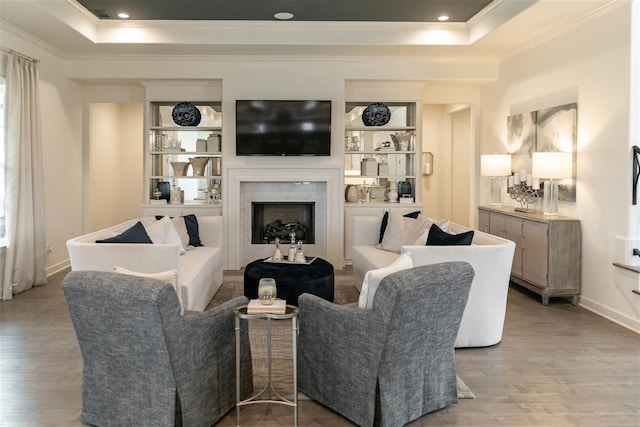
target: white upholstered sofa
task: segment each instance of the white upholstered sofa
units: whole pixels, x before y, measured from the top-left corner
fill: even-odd
[[[146,225],[157,220],[153,217],[132,219],[120,224],[68,240],[67,245],[72,270],[112,271],[117,266],[132,271],[143,273],[157,273],[175,269],[177,273],[177,283],[184,310],[203,311],[222,284],[223,276],[223,216],[197,216],[199,236],[202,246],[196,247],[181,254],[178,244],[129,243],[96,243],[96,240],[108,238],[127,230],[139,221]]]
[[[506,309],[506,301],[515,246],[515,242],[475,230],[472,245],[468,246],[403,246],[400,252],[409,252],[414,266],[450,261],[468,261],[474,269],[475,275],[456,341],[456,347],[478,347],[494,345],[501,341]],[[381,216],[364,215],[353,217],[353,237],[352,260],[354,283],[360,289],[365,273],[370,270],[382,268],[392,264],[400,254],[376,248],[379,239]],[[449,233],[459,234],[471,229],[450,222],[448,228]]]

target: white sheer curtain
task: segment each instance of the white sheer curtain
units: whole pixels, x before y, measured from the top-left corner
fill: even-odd
[[[33,286],[46,283],[46,255],[43,176],[42,151],[40,139],[38,101],[38,72],[36,63],[13,54],[9,54],[8,59],[6,83],[6,123],[5,192],[5,206],[7,246],[2,297],[4,300],[11,299],[12,295],[29,289]]]

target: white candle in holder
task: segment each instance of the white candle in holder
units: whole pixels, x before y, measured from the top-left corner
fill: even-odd
[[[513,176],[515,186],[520,184],[520,176],[518,172],[515,172]]]
[[[526,183],[528,186],[532,186],[532,174],[527,174],[526,177]]]
[[[539,190],[540,188],[540,182],[539,178],[535,177],[532,180],[532,189],[535,190]]]

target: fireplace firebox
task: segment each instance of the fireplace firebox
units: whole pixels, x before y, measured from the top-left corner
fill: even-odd
[[[291,232],[295,233],[296,237],[296,241],[300,240],[306,244],[315,244],[315,202],[297,202],[252,202],[251,225],[251,244],[270,244],[274,242],[275,238],[279,238],[281,242],[289,243]]]

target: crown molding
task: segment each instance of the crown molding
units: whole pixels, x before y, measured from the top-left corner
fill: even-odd
[[[547,42],[557,37],[565,32],[582,24],[605,14],[617,7],[621,7],[625,4],[630,4],[632,0],[612,0],[593,9],[547,31],[517,46],[502,53],[497,56],[498,61],[502,62]]]

